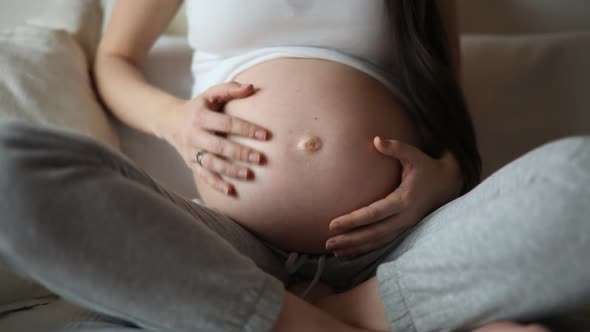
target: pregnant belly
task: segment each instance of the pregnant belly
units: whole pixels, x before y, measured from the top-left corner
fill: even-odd
[[[416,132],[410,120],[389,90],[376,80],[366,74],[348,66],[326,60],[282,58],[257,65],[241,73],[235,80],[242,83],[251,83],[259,90],[249,98],[232,101],[225,106],[225,112],[263,126],[271,132],[271,139],[265,142],[229,135],[230,139],[259,150],[265,154],[266,164],[258,166],[246,165],[254,172],[254,180],[242,181],[226,178],[236,189],[236,197],[226,196],[209,187],[200,178],[194,178],[202,200],[209,206],[226,214],[265,240],[285,250],[313,253],[325,252],[325,242],[332,234],[328,225],[334,218],[351,212],[386,196],[398,186],[401,172],[399,162],[379,153],[373,145],[373,137],[378,136],[397,139],[415,144]]]

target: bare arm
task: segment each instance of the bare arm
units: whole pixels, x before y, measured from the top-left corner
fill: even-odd
[[[222,175],[246,181],[251,179],[248,169],[235,163],[235,161],[258,164],[264,154],[253,149],[218,135],[218,133],[237,135],[265,141],[269,135],[266,129],[238,118],[220,112],[223,105],[233,99],[246,98],[256,92],[253,86],[234,82],[228,82],[211,87],[197,97],[186,100],[171,95],[147,83],[140,70],[151,47],[178,10],[182,0],[120,0],[116,4],[106,31],[99,46],[94,70],[99,93],[114,115],[129,126],[153,135],[171,144],[183,158],[187,166],[207,184],[225,194],[233,194],[232,185]],[[196,152],[208,152],[200,161],[196,160]],[[248,159],[252,155],[254,160]]]
[[[438,0],[438,6],[440,11],[444,26],[448,35],[453,65],[458,79],[461,80],[461,54],[459,34],[459,26],[456,0]]]
[[[140,69],[150,49],[155,41],[168,25],[180,6],[181,0],[126,0],[117,1],[107,28],[99,46],[94,69],[99,93],[114,115],[129,126],[160,137],[159,133],[171,118],[167,111],[183,101],[152,86],[145,81]]]

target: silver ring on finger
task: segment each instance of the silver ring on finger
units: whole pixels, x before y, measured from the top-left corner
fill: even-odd
[[[203,150],[199,150],[196,154],[196,159],[197,163],[201,166],[203,166],[202,164],[202,160],[204,156],[207,152]]]

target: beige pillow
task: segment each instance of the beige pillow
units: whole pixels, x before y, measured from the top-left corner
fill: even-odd
[[[53,30],[32,25],[26,25],[13,29],[0,31],[0,74],[3,78],[0,82],[0,119],[17,118],[49,126],[72,129],[93,137],[109,145],[118,146],[116,133],[110,123],[107,115],[97,100],[90,77],[88,60],[78,42],[65,30]]]
[[[82,133],[114,147],[118,147],[119,143],[115,127],[111,125],[109,118],[99,103],[93,90],[89,70],[89,61],[87,56],[96,48],[102,21],[102,11],[97,0],[52,0],[44,2],[50,10],[42,12],[28,24],[12,29],[0,30],[0,119],[19,119],[47,126],[57,127]],[[21,306],[29,306],[46,300],[30,300],[49,294],[45,289],[31,282],[17,277],[0,262],[0,312],[17,308]]]
[[[553,34],[532,36],[508,37],[495,36],[463,38],[463,84],[475,125],[484,164],[484,172],[486,176],[520,155],[546,142],[565,136],[580,134],[590,134],[590,73],[590,32],[584,33]]]
[[[45,28],[57,30],[65,30],[81,45],[88,59],[87,63],[92,63],[99,41],[101,37],[104,12],[103,6],[100,0],[50,0],[44,2],[44,6],[40,13],[35,16],[28,19],[27,23]]]

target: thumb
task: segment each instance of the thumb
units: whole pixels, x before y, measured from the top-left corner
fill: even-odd
[[[423,153],[417,148],[411,145],[402,142],[398,140],[392,140],[384,139],[378,136],[374,137],[374,144],[377,150],[384,155],[398,159],[402,164],[413,163],[419,160]]]
[[[255,90],[252,84],[241,84],[235,81],[231,81],[226,83],[217,85],[210,88],[204,93],[204,96],[209,105],[212,109],[216,109],[225,103],[233,99],[242,98],[248,97],[255,92]]]

